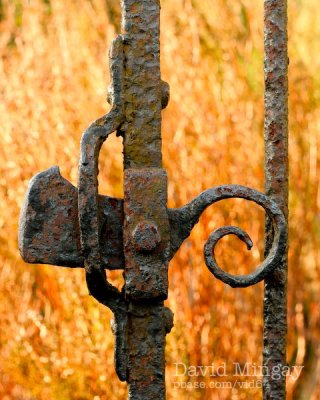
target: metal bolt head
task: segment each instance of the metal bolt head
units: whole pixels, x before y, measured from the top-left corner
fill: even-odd
[[[132,233],[133,242],[136,250],[139,252],[152,252],[159,245],[161,241],[161,237],[157,226],[154,222],[150,221],[142,221],[137,224]]]

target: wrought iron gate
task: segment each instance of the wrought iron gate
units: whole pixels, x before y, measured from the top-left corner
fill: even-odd
[[[31,181],[21,214],[19,230],[19,244],[21,255],[26,262],[85,268],[86,280],[90,294],[114,312],[115,367],[120,380],[129,382],[129,399],[165,399],[165,339],[173,324],[173,314],[163,304],[168,292],[168,264],[208,206],[223,199],[242,198],[256,203],[265,209],[267,215],[265,259],[252,274],[238,276],[232,275],[219,268],[213,252],[217,243],[225,235],[234,234],[251,248],[251,238],[240,228],[229,226],[218,229],[211,234],[204,248],[204,257],[207,266],[216,278],[233,287],[246,287],[265,280],[264,311],[264,367],[268,369],[286,366],[286,332],[287,236],[288,195],[287,74],[287,6],[285,0],[265,0],[265,194],[240,185],[224,185],[207,190],[181,208],[171,209],[167,208],[167,177],[162,165],[161,142],[161,111],[169,102],[169,85],[161,80],[159,32],[160,0],[121,0],[123,33],[115,39],[110,50],[110,70],[112,82],[109,92],[110,112],[92,123],[83,134],[81,141],[78,190],[61,176],[57,166],[36,175]],[[124,159],[124,200],[98,195],[98,159],[101,146],[113,131],[123,137]],[[285,377],[276,380],[272,374],[265,374],[263,387],[264,399],[285,399]],[[105,270],[124,269],[125,283],[121,293],[107,281]]]

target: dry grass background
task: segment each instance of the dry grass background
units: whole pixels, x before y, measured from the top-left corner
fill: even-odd
[[[23,264],[17,249],[17,225],[19,211],[28,182],[33,174],[59,163],[63,175],[76,185],[80,136],[86,125],[107,110],[105,98],[109,78],[107,70],[107,48],[118,30],[119,4],[116,0],[0,0],[0,229],[0,397],[5,400],[39,399],[54,400],[120,400],[126,398],[126,385],[119,383],[113,368],[113,339],[109,325],[111,313],[88,296],[82,271]],[[263,2],[246,0],[162,0],[162,76],[171,85],[171,101],[163,116],[163,158],[169,177],[169,206],[181,206],[204,189],[223,183],[240,183],[263,191]],[[202,246],[213,228],[232,223],[242,227],[249,232],[256,245],[249,254],[236,238],[225,239],[218,249],[219,262],[233,272],[248,272],[260,261],[263,250],[263,213],[259,208],[240,200],[222,202],[210,208],[171,264],[169,305],[175,314],[175,327],[168,337],[167,354],[168,399],[260,399],[259,389],[182,391],[173,389],[175,362],[197,365],[226,362],[230,370],[233,362],[261,364],[263,285],[235,290],[225,286],[209,275],[202,258]],[[319,193],[320,87],[320,13],[317,0],[291,0],[289,4],[290,70],[290,247],[288,360],[291,365],[305,365],[303,373],[298,381],[288,380],[288,399],[316,399],[320,397],[319,345],[320,341]],[[113,137],[103,149],[101,160],[100,192],[122,196],[122,167],[121,140]],[[112,279],[119,284],[122,274],[113,272]]]

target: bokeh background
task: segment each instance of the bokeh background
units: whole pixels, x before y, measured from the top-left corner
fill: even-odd
[[[28,265],[21,260],[17,246],[18,215],[29,180],[36,173],[58,163],[64,177],[76,185],[80,136],[90,122],[107,111],[108,106],[105,100],[108,83],[107,49],[120,28],[119,0],[0,0],[0,373],[0,399],[15,400],[120,400],[126,398],[126,385],[118,381],[113,366],[113,338],[110,328],[111,313],[88,296],[83,271],[48,266]],[[219,184],[237,183],[263,190],[263,0],[162,0],[162,78],[171,84],[171,100],[163,115],[163,159],[169,178],[169,203],[171,207],[181,206],[205,189]],[[175,315],[175,326],[167,340],[167,369],[168,399],[261,399],[260,389],[228,389],[192,390],[174,389],[176,361],[191,365],[219,365],[226,361],[229,370],[234,362],[261,365],[263,283],[246,289],[231,289],[212,277],[203,263],[202,246],[213,229],[228,224],[240,226],[250,234],[256,244],[250,253],[236,237],[225,238],[217,249],[219,263],[232,273],[248,273],[258,264],[263,255],[264,215],[259,207],[240,200],[228,200],[208,209],[171,264],[169,304]],[[318,399],[320,395],[320,318],[319,215],[320,67],[320,12],[318,0],[290,0],[289,5],[290,111],[290,227],[288,320],[288,361],[290,365],[304,365],[299,380],[288,379],[288,399]],[[104,147],[100,160],[100,193],[122,196],[122,140],[113,136]],[[121,271],[109,274],[114,283],[121,285]]]

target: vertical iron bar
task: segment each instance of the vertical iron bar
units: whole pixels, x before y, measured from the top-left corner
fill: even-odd
[[[124,165],[125,169],[131,168],[162,167],[161,138],[161,88],[160,65],[160,0],[122,0],[122,28],[124,40],[125,67],[124,92],[125,121],[124,134]]]
[[[287,0],[264,0],[264,44],[265,48],[264,63],[265,87],[265,116],[264,127],[265,149],[265,190],[267,195],[278,204],[288,223],[288,76],[287,29]],[[263,362],[265,372],[263,387],[263,400],[275,399],[282,400],[286,398],[286,377],[281,375],[281,368],[286,365],[287,306],[287,249],[280,263],[273,273],[265,279],[264,308],[264,339]],[[266,223],[266,233],[265,254],[269,252],[273,234],[272,227],[268,217]],[[280,375],[271,372],[280,372]]]
[[[124,243],[126,258],[126,265],[137,261],[129,272],[125,269],[125,292],[127,296],[135,285],[143,286],[145,278],[139,268],[138,262],[150,263],[150,258],[144,256],[145,261],[141,261],[136,251],[133,256],[127,252],[132,244],[132,228],[129,221],[133,219],[144,220],[149,215],[147,203],[151,201],[146,194],[139,204],[131,201],[133,195],[132,191],[139,189],[132,187],[132,174],[139,179],[140,191],[147,193],[146,180],[147,169],[155,170],[162,168],[161,137],[161,108],[160,43],[160,0],[122,0],[122,26],[125,62],[124,67],[124,103],[125,123],[122,128],[124,145],[125,193],[124,198],[125,208],[128,212],[124,226]],[[173,322],[173,316],[170,310],[163,306],[163,299],[147,299],[136,301],[129,296],[128,301],[127,350],[127,380],[129,387],[129,400],[165,400],[165,343],[166,335],[171,329]],[[143,270],[149,269],[149,265],[144,265]],[[167,192],[166,185],[160,189]],[[154,191],[159,191],[160,187],[155,187]]]
[[[170,332],[173,324],[173,316],[170,310],[162,305],[163,303],[145,305],[131,302],[128,311],[127,344],[128,358],[127,364],[128,374],[127,379],[129,387],[129,400],[166,400],[165,375],[165,346],[166,334]]]

